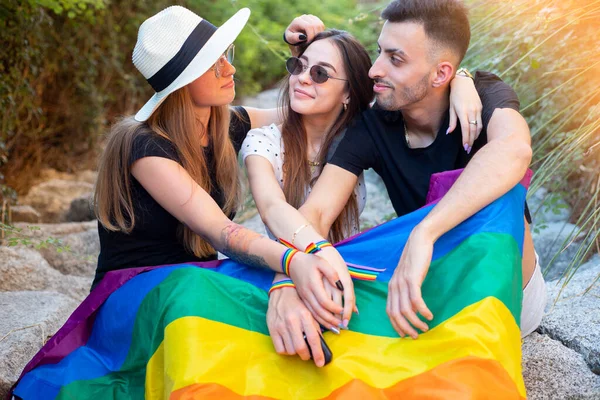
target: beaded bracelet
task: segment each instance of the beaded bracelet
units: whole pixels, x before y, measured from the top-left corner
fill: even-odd
[[[274,291],[279,289],[288,287],[291,288],[295,288],[295,286],[291,279],[283,279],[283,280],[273,283],[268,293],[269,296]]]
[[[290,266],[292,259],[299,251],[295,249],[291,248],[288,248],[283,254],[281,260],[281,264],[283,273],[289,276],[289,272]]]
[[[331,243],[326,240],[323,240],[316,243],[310,243],[307,247],[305,251],[305,253],[312,254],[314,254],[322,250],[323,248],[328,247],[334,247]]]

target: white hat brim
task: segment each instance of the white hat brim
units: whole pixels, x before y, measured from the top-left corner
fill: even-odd
[[[136,114],[134,118],[140,122],[146,121],[164,100],[172,93],[197,79],[213,66],[230,44],[234,42],[237,37],[241,32],[247,22],[250,15],[250,11],[247,7],[240,10],[221,26],[214,33],[190,63],[178,77],[166,88],[159,92],[154,94],[150,99]]]

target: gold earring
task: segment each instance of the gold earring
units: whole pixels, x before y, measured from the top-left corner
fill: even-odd
[[[344,112],[345,111],[347,110],[347,103],[343,103]]]

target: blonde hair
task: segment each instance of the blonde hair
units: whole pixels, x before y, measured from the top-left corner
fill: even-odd
[[[99,221],[107,230],[131,233],[136,223],[131,190],[131,173],[130,162],[133,144],[136,137],[146,134],[155,134],[169,141],[174,145],[183,167],[200,187],[210,194],[213,189],[208,168],[215,168],[217,184],[224,194],[223,212],[228,215],[234,212],[240,202],[241,192],[237,156],[229,135],[230,115],[228,106],[217,106],[211,107],[208,126],[204,126],[197,120],[192,99],[186,87],[171,93],[146,122],[135,121],[133,117],[126,117],[115,123],[111,130],[106,147],[100,159],[98,178],[94,198],[95,213]],[[180,238],[186,249],[198,257],[203,258],[216,253],[213,247],[189,228],[181,225],[179,232]],[[214,165],[208,166],[200,140],[207,134],[214,156]]]

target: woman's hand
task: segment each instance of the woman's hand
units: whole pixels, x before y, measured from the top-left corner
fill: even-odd
[[[325,25],[317,16],[304,14],[291,21],[284,33],[286,41],[292,45],[292,46],[304,43],[308,44],[311,43],[315,36],[319,33],[325,30]]]
[[[309,360],[311,355],[304,339],[305,334],[310,347],[314,362],[316,366],[322,367],[325,361],[323,352],[321,348],[320,336],[320,327],[311,314],[298,295],[295,288],[282,288],[272,292],[270,296],[267,314],[267,324],[273,344],[277,353],[291,355],[298,354],[302,360]]]
[[[470,153],[474,142],[479,136],[483,127],[481,114],[482,112],[482,105],[481,100],[475,87],[473,79],[457,74],[451,82],[450,105],[450,119],[448,133],[453,132],[457,125],[457,120],[460,121],[463,146],[468,153]]]
[[[338,275],[343,288],[344,289],[340,291],[329,289],[328,291],[331,297],[335,302],[343,307],[342,320],[342,325],[346,329],[352,316],[353,311],[357,312],[353,282],[348,270],[347,265],[337,250],[333,247],[326,247],[319,251],[316,255],[324,259],[334,268]],[[327,285],[325,285],[327,291]]]
[[[340,278],[336,270],[324,259],[315,255],[298,252],[293,258],[289,269],[291,278],[295,285],[299,296],[304,302],[316,320],[328,329],[332,328],[336,329],[342,324],[342,320],[338,316],[343,313],[344,308],[334,302],[325,290],[322,279],[326,279],[330,285],[336,287]],[[348,291],[348,296],[354,296],[345,287],[344,296]]]

